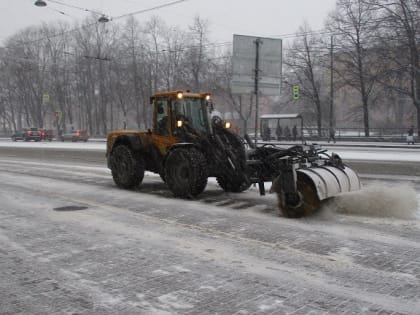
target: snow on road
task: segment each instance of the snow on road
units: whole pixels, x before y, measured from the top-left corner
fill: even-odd
[[[418,206],[420,198],[420,192],[416,192],[412,184],[408,184],[411,176],[388,175],[383,178],[393,179],[394,183],[393,185],[375,182],[367,187],[365,186],[362,192],[358,192],[351,194],[346,194],[333,200],[340,201],[334,207],[335,211],[351,214],[361,214],[382,217],[394,217],[407,218],[415,216],[420,217],[420,210]],[[331,147],[329,151],[337,153],[345,160],[392,161],[420,162],[420,152],[416,149],[399,147],[391,148],[367,147],[336,146],[338,147]],[[86,143],[58,142],[12,142],[8,140],[6,141],[0,141],[0,158],[2,147],[49,149],[77,150],[96,151],[105,151],[107,144],[103,141],[91,141]],[[253,192],[256,197],[255,204],[261,199],[258,195],[256,187],[249,189],[249,193]],[[69,172],[79,173],[76,168],[69,168]],[[109,170],[105,169],[106,176],[110,178]],[[215,185],[215,180],[210,177],[209,181]],[[157,176],[148,172],[147,176]],[[375,178],[381,179],[381,175],[376,175]],[[394,185],[402,181],[406,183]],[[49,161],[45,166],[52,165]],[[271,183],[266,183],[268,189]],[[7,160],[11,163],[14,163],[11,159]],[[84,173],[80,172],[80,176]],[[27,164],[31,162],[24,162]]]
[[[279,217],[274,195],[260,197],[256,188],[242,194],[225,194],[214,182],[210,182],[207,190],[195,200],[175,199],[157,176],[148,173],[142,186],[136,192],[115,188],[106,168],[77,165],[73,170],[66,164],[4,159],[0,158],[0,232],[2,280],[0,284],[0,313],[21,313],[158,314],[280,314],[285,313],[308,314],[416,314],[420,307],[418,269],[420,265],[420,221],[370,217],[325,212],[310,218],[291,220]],[[88,207],[82,211],[53,211],[71,205]]]
[[[283,314],[418,314],[420,307],[419,289],[420,251],[420,221],[412,218],[418,207],[419,192],[410,185],[395,180],[391,183],[369,181],[363,191],[346,194],[332,200],[315,216],[298,220],[288,220],[278,215],[276,195],[259,196],[257,186],[241,194],[225,194],[212,178],[203,193],[194,200],[175,199],[158,175],[147,172],[139,189],[132,191],[115,188],[109,170],[102,164],[70,164],[63,160],[29,159],[1,154],[4,146],[39,148],[105,150],[105,143],[48,143],[0,142],[0,270],[2,274],[0,285],[0,313],[173,314]],[[358,160],[364,155],[373,159],[383,160],[384,154],[394,161],[401,161],[400,152],[420,162],[414,151],[336,148],[344,159],[352,154]],[[71,206],[87,208],[79,211],[56,211]]]
[[[420,148],[414,148],[407,149],[406,147],[382,148],[376,146],[368,147],[361,147],[341,146],[329,147],[326,144],[324,147],[329,149],[329,152],[333,152],[337,153],[345,160],[368,160],[391,161],[403,161],[420,162]],[[0,155],[1,153],[1,147],[10,147],[41,148],[46,149],[50,148],[63,149],[74,149],[97,150],[106,151],[106,143],[102,141],[95,142],[91,141],[86,143],[58,142],[55,141],[51,142],[13,142],[9,140],[4,141],[0,141]]]

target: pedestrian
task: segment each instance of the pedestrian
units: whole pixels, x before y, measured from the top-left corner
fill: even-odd
[[[329,143],[331,142],[329,141],[334,141],[332,142],[336,143],[335,135],[335,131],[334,127],[330,127],[329,132],[328,144]]]
[[[262,121],[261,127],[261,131],[260,129],[261,135],[261,137],[263,141],[266,141],[267,137],[267,123],[265,120],[263,123]]]
[[[293,140],[296,141],[297,137],[297,128],[295,124],[292,129]]]
[[[281,128],[279,121],[277,125],[276,132],[277,140],[280,141],[282,136],[282,131],[283,133],[282,126]]]
[[[407,144],[411,144],[410,143],[414,145],[415,141],[414,143],[414,126],[412,125],[407,132]]]
[[[290,133],[290,129],[286,124],[286,127],[284,129],[284,133],[286,141],[287,141],[289,140],[291,135]]]
[[[267,122],[264,127],[265,141],[270,141],[271,139],[271,132],[268,122]]]

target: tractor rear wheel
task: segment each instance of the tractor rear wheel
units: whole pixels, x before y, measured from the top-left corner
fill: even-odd
[[[298,174],[297,185],[297,189],[298,193],[296,196],[296,200],[288,200],[283,192],[278,192],[278,204],[281,211],[285,217],[290,218],[299,218],[310,215],[320,208],[321,202],[318,197],[316,189],[311,181],[305,176]]]
[[[119,145],[113,149],[110,158],[110,166],[112,174],[113,179],[116,185],[121,188],[127,189],[131,189],[136,187],[140,185],[144,177],[144,170],[145,172],[144,162],[142,158],[138,156],[135,156],[131,149],[125,145]]]
[[[183,198],[189,198],[194,197],[203,192],[207,184],[208,173],[206,160],[203,154],[198,150],[192,147],[184,148],[186,147],[176,149],[170,152],[166,160],[164,177],[168,186],[175,196]]]

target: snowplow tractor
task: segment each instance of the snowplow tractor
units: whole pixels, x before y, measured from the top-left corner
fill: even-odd
[[[153,113],[152,128],[145,130],[117,130],[109,133],[107,139],[107,162],[116,186],[126,189],[134,189],[142,183],[145,171],[157,173],[176,197],[185,198],[194,198],[204,191],[209,177],[215,177],[218,184],[226,192],[239,193],[245,191],[253,184],[258,184],[261,196],[265,194],[264,182],[273,182],[271,191],[277,193],[279,207],[285,216],[295,218],[311,214],[320,207],[322,201],[344,192],[360,189],[360,182],[356,173],[345,165],[337,155],[330,156],[323,150],[314,146],[299,145],[286,149],[267,145],[256,147],[248,140],[249,149],[245,141],[232,131],[230,123],[224,121],[220,116],[211,116],[214,109],[209,94],[177,91],[155,93],[151,98]]]

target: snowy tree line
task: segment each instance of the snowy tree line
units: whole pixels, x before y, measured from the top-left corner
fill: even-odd
[[[335,11],[331,13],[326,22],[326,32],[313,32],[308,25],[303,25],[299,31],[300,36],[295,39],[287,55],[286,63],[291,71],[288,75],[288,81],[299,84],[305,101],[303,110],[312,115],[320,133],[322,126],[339,124],[344,125],[358,125],[363,127],[365,136],[369,136],[372,124],[376,127],[406,127],[412,124],[420,127],[420,59],[419,55],[420,25],[420,0],[337,0]]]
[[[0,122],[5,132],[28,126],[65,129],[73,126],[89,130],[93,134],[105,135],[109,130],[121,128],[149,128],[151,121],[149,98],[154,91],[179,89],[211,92],[223,110],[237,112],[243,123],[242,128],[252,127],[253,95],[232,95],[229,86],[231,74],[231,45],[209,41],[209,24],[197,16],[186,30],[174,28],[155,17],[142,24],[132,17],[123,22],[99,23],[92,17],[78,25],[57,23],[34,26],[23,30],[8,39],[0,52]],[[337,0],[336,10],[329,15],[324,31],[314,31],[305,23],[298,31],[291,44],[284,49],[284,85],[282,97],[273,99],[265,98],[261,102],[266,112],[274,113],[291,109],[302,112],[308,124],[316,125],[319,132],[330,125],[362,126],[367,137],[372,127],[401,127],[410,123],[420,125],[420,103],[418,96],[420,92],[419,23],[419,0]],[[300,85],[301,99],[293,102],[288,85]],[[59,127],[54,125],[56,112],[60,113]]]
[[[188,31],[173,29],[157,18],[153,18],[144,25],[140,25],[134,18],[130,18],[124,25],[96,23],[93,18],[80,25],[52,24],[32,27],[24,30],[8,40],[1,54],[1,113],[3,124],[15,129],[25,126],[51,126],[56,111],[60,113],[60,129],[72,124],[89,130],[94,134],[104,134],[113,128],[122,128],[123,122],[130,123],[133,128],[150,126],[150,109],[149,98],[154,91],[179,89],[204,90],[214,90],[212,81],[217,82],[217,59],[210,59],[215,56],[214,46],[209,43],[207,38],[208,32],[206,24],[200,18],[196,18]]]

